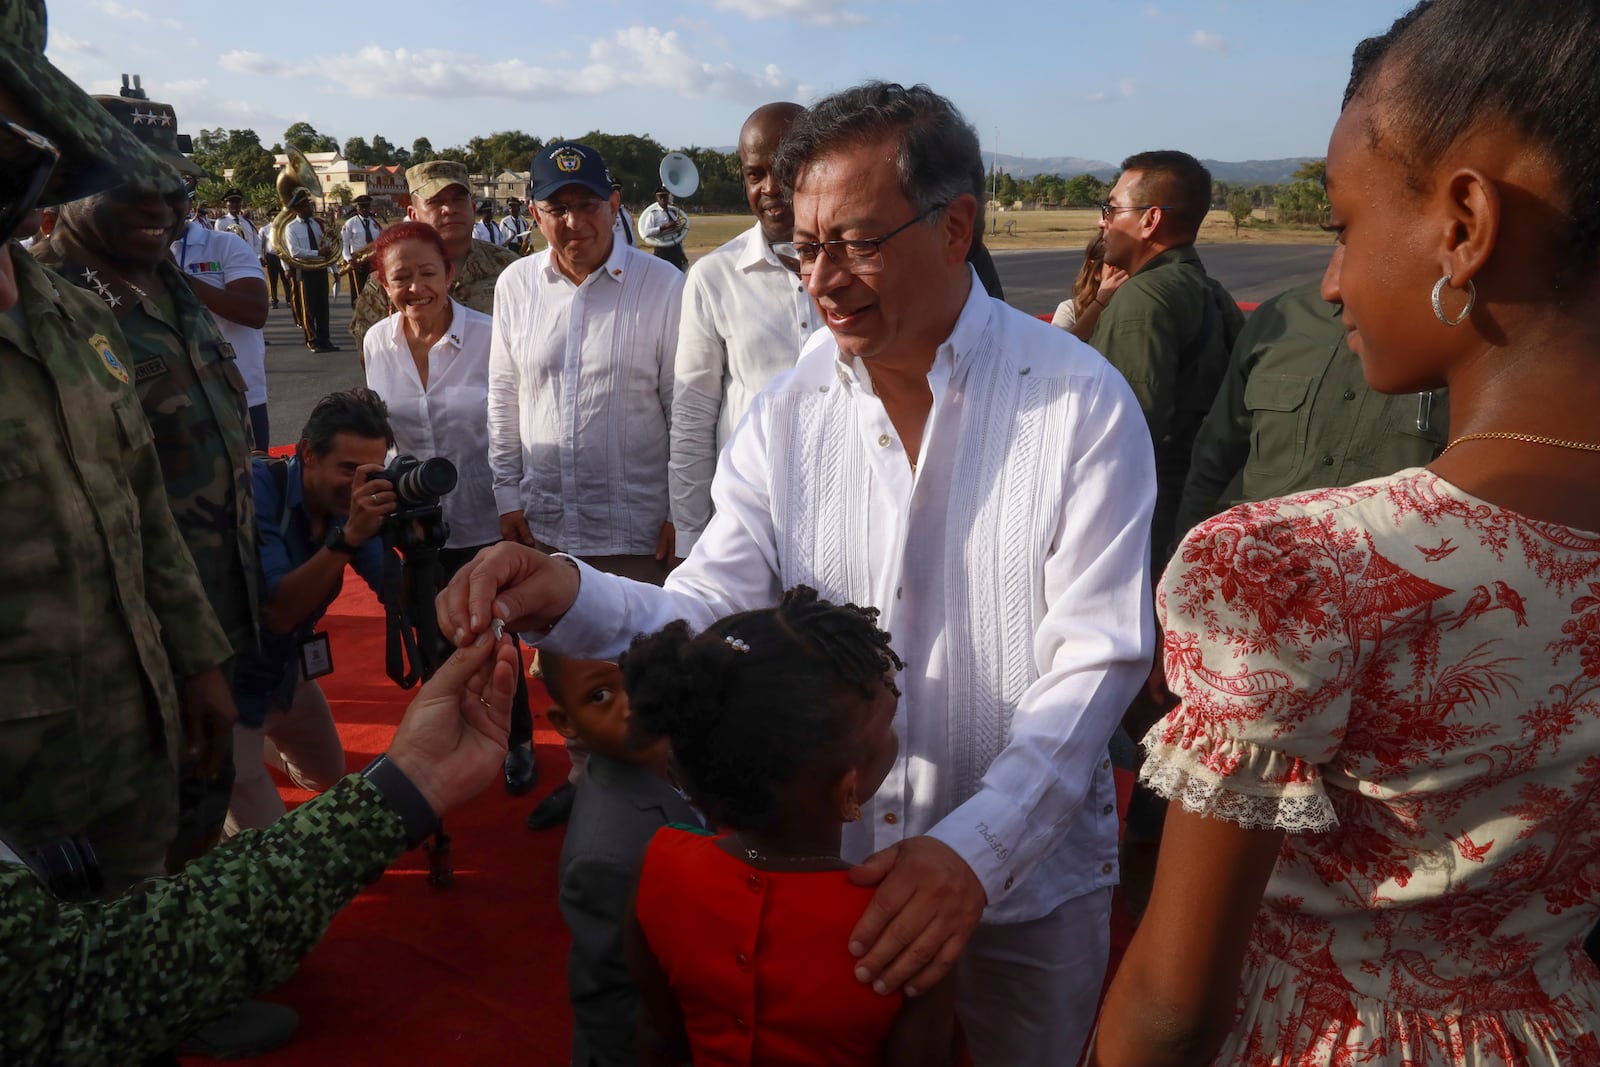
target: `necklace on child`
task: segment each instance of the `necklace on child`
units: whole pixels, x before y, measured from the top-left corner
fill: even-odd
[[[800,855],[764,853],[750,845],[741,833],[736,832],[733,836],[741,852],[752,862],[771,863],[778,862],[789,863],[831,861],[839,862],[841,858],[837,853],[832,854]]]

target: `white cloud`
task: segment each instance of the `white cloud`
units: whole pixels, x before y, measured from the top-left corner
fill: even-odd
[[[67,54],[94,57],[101,57],[105,55],[104,50],[90,42],[78,39],[62,33],[55,33],[50,35],[49,44],[52,51],[58,50]]]
[[[734,12],[756,21],[772,19],[785,19],[817,25],[859,25],[867,22],[866,18],[853,9],[854,0],[714,0],[715,10]]]
[[[1091,104],[1106,103],[1115,100],[1132,98],[1136,92],[1136,82],[1132,79],[1125,78],[1118,81],[1114,89],[1097,89],[1086,94],[1081,98],[1084,103]]]
[[[532,97],[542,100],[596,96],[622,88],[665,90],[687,97],[756,102],[796,94],[801,87],[774,65],[748,71],[727,63],[712,63],[694,54],[677,32],[635,25],[593,42],[581,63],[556,66],[533,65],[521,58],[493,61],[475,55],[439,49],[386,49],[372,44],[345,55],[322,57],[313,64],[296,65],[252,52],[231,52],[219,61],[228,70],[252,74],[314,74],[333,81],[354,97],[436,99]]]
[[[1225,55],[1230,49],[1228,42],[1219,35],[1203,29],[1196,29],[1190,37],[1190,43],[1194,46],[1218,55]]]
[[[113,18],[129,21],[136,21],[176,29],[181,28],[183,24],[176,20],[157,17],[141,9],[128,7],[114,0],[100,0],[98,7],[105,14]]]
[[[232,50],[219,57],[218,64],[222,69],[237,73],[268,76],[278,76],[297,72],[290,64],[257,52],[241,50]]]

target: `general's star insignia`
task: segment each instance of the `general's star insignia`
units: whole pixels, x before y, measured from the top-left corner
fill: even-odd
[[[165,127],[172,126],[174,122],[173,115],[163,113],[160,117],[161,125]]]
[[[82,275],[86,281],[92,284],[97,284],[97,272],[88,268],[82,268]]]

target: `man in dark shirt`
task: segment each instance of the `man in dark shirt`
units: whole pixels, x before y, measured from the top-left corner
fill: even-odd
[[[356,389],[325,396],[311,412],[294,459],[255,458],[254,477],[264,590],[261,646],[239,657],[233,692],[240,712],[234,740],[237,774],[227,819],[227,833],[268,826],[284,813],[284,805],[263,763],[264,741],[271,738],[288,774],[303,788],[324,791],[345,772],[344,756],[328,705],[315,679],[331,671],[331,649],[315,628],[341,589],[347,563],[376,591],[381,590],[385,557],[380,534],[385,517],[397,508],[392,485],[375,477],[393,440],[383,401],[370,390]]]

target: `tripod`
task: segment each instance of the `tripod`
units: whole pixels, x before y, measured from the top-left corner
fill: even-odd
[[[437,503],[398,510],[387,518],[381,531],[385,547],[382,598],[386,617],[386,673],[403,690],[430,679],[451,651],[438,628],[434,602],[440,572],[439,551],[448,538],[449,528],[443,520],[441,508]],[[431,840],[425,847],[429,857],[429,884],[442,889],[454,884],[449,838],[442,819]]]

